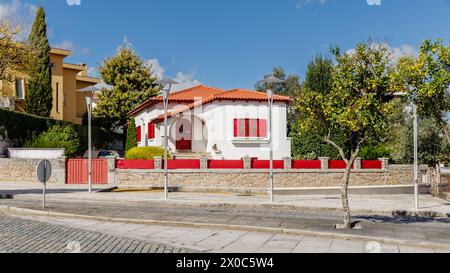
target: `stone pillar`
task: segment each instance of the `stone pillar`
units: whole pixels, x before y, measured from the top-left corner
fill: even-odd
[[[51,161],[52,165],[52,176],[56,177],[55,178],[55,183],[58,184],[65,184],[66,182],[66,164],[67,158],[64,156],[60,157],[57,158],[59,159],[53,160]]]
[[[380,158],[379,160],[381,161],[382,165],[382,170],[388,170],[389,168],[389,159],[387,158]]]
[[[361,164],[362,159],[361,157],[357,157],[354,163],[354,169],[358,170],[362,169],[362,162]]]
[[[320,157],[319,159],[321,162],[321,169],[324,170],[328,170],[329,168],[329,158],[327,157]]]
[[[113,156],[110,156],[106,157],[108,168],[108,184],[114,184],[116,183],[115,179],[116,173],[116,158]]]
[[[292,168],[292,158],[290,157],[285,157],[284,159],[283,157],[284,165],[284,169],[289,170],[293,169]]]
[[[200,169],[206,170],[207,168],[208,170],[208,160],[210,160],[206,157],[201,157],[200,160]]]
[[[154,157],[154,169],[157,170],[161,170],[163,167],[163,158],[161,156],[158,156]]]
[[[246,156],[242,158],[244,167],[244,169],[250,169],[252,168],[251,164],[252,166],[252,158],[248,156]]]

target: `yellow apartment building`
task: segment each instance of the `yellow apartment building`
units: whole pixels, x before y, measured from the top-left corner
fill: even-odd
[[[88,69],[86,64],[75,64],[65,63],[64,59],[71,55],[71,51],[63,49],[53,48],[51,50],[52,81],[53,95],[53,107],[51,113],[51,117],[55,119],[68,121],[77,124],[81,124],[83,115],[87,112],[85,94],[77,91],[77,90],[100,83],[100,79],[91,77],[87,74]],[[13,101],[13,107],[15,111],[24,111],[27,88],[28,75],[18,72],[14,76],[14,81],[0,81],[0,97],[9,98]]]

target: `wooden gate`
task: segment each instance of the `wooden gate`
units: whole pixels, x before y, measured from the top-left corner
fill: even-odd
[[[88,159],[70,159],[67,161],[66,176],[66,184],[88,184]],[[98,185],[103,184],[107,184],[108,180],[108,163],[106,159],[92,159],[92,183]]]

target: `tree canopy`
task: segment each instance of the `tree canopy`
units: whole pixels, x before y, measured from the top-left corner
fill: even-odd
[[[300,117],[298,121],[301,128],[315,133],[336,149],[347,165],[343,180],[341,192],[345,214],[343,227],[347,228],[351,227],[351,218],[348,200],[348,186],[352,167],[360,152],[362,146],[367,140],[384,134],[388,127],[389,116],[396,111],[393,101],[393,95],[398,89],[399,83],[394,75],[395,70],[392,64],[392,58],[389,47],[385,44],[369,42],[358,44],[355,51],[351,53],[344,53],[337,47],[331,50],[336,62],[332,74],[332,84],[329,92],[322,92],[304,87],[297,100],[297,108]],[[339,132],[346,136],[347,146],[345,147],[333,141],[332,133]]]
[[[156,77],[152,74],[151,67],[145,64],[143,60],[138,56],[132,48],[128,47],[121,47],[115,56],[105,59],[99,70],[103,81],[114,87],[110,90],[103,90],[99,96],[101,101],[96,108],[94,114],[97,119],[103,120],[103,126],[111,128],[124,128],[129,120],[128,113],[138,105],[144,102],[158,93],[160,86],[154,84]]]
[[[32,55],[29,73],[30,78],[28,84],[28,89],[26,93],[26,113],[44,117],[49,117],[53,106],[52,75],[50,61],[50,50],[51,50],[47,36],[47,30],[46,19],[44,10],[41,6],[36,12],[36,16],[29,38],[29,43],[32,48]]]

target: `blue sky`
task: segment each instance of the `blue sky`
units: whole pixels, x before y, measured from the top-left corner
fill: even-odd
[[[328,53],[330,45],[339,45],[346,50],[354,47],[356,43],[372,38],[388,41],[396,54],[412,54],[423,39],[442,37],[449,43],[450,37],[450,0],[225,0],[44,0],[0,0],[0,17],[15,14],[27,17],[36,6],[44,5],[47,15],[51,45],[69,47],[75,54],[66,61],[75,63],[82,62],[96,68],[105,57],[113,55],[126,36],[140,56],[151,63],[167,76],[176,77],[188,85],[199,82],[222,88],[252,88],[255,82],[271,71],[274,66],[283,66],[288,73],[304,76],[307,64],[316,53]]]

